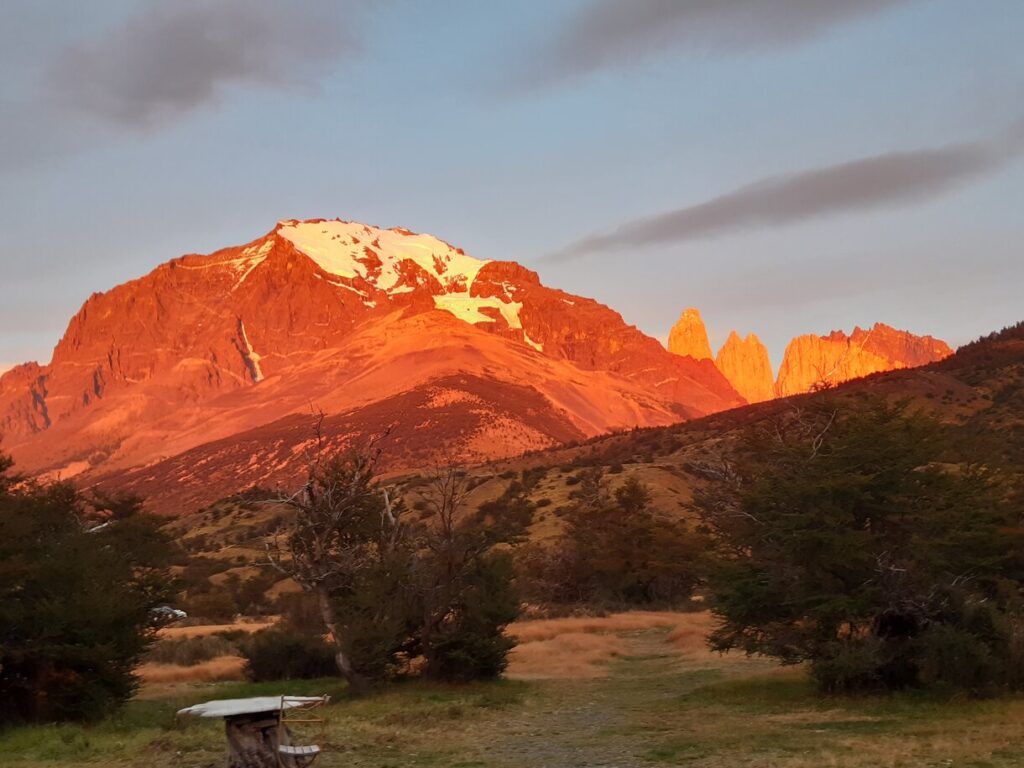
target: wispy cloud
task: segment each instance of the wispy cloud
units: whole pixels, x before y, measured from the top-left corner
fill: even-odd
[[[63,49],[51,64],[46,81],[57,101],[83,113],[117,124],[144,129],[154,128],[199,108],[216,102],[231,85],[283,86],[315,82],[328,64],[355,49],[350,13],[357,4],[303,0],[287,4],[263,0],[177,0],[173,3],[149,2],[129,18],[95,38]]]
[[[517,76],[517,86],[533,86],[545,84],[611,67],[629,66],[668,50],[738,53],[797,45],[824,34],[840,25],[913,0],[628,0],[592,0],[563,21]]]
[[[936,148],[884,154],[759,180],[703,202],[623,224],[610,232],[588,236],[547,257],[551,261],[561,261],[610,250],[700,239],[758,227],[777,226],[845,212],[866,210],[931,199],[999,169],[1013,161],[1024,147],[1024,132],[1019,125],[992,141],[952,144]]]

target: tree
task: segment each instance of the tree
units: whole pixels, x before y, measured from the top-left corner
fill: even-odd
[[[306,483],[298,492],[276,499],[294,511],[288,530],[278,532],[268,541],[267,548],[271,563],[315,597],[324,625],[332,638],[338,670],[352,688],[358,690],[366,686],[367,676],[354,664],[353,656],[359,654],[356,633],[346,622],[366,616],[357,610],[340,611],[338,607],[358,605],[379,614],[370,616],[371,624],[391,624],[387,617],[380,614],[393,604],[381,596],[368,594],[370,586],[381,581],[372,575],[386,571],[402,559],[405,528],[400,521],[402,504],[394,503],[375,475],[381,452],[375,441],[362,448],[352,448],[340,454],[325,454],[318,424],[317,431],[317,452],[310,460]]]
[[[175,551],[155,520],[141,513],[138,499],[115,497],[88,499],[67,483],[40,484],[14,478],[5,471],[11,466],[9,459],[0,456],[0,722],[98,719],[128,699],[138,685],[133,670],[153,638],[153,608],[172,599],[177,589],[167,569]]]
[[[842,413],[830,399],[820,399],[746,435],[730,459],[705,471],[712,485],[697,497],[697,508],[718,541],[721,564],[712,575],[713,609],[723,622],[711,638],[712,648],[765,654],[793,664],[807,660],[822,690],[835,691],[901,687],[936,682],[981,693],[1004,684],[1020,685],[1020,617],[1021,535],[990,470],[972,463],[969,446],[952,446],[945,426],[904,404],[873,400],[851,403]]]
[[[296,581],[314,599],[336,650],[335,658],[339,671],[354,689],[409,671],[411,659],[424,656],[424,674],[449,678],[477,678],[500,674],[511,642],[502,630],[518,613],[518,602],[511,588],[511,570],[503,556],[492,551],[496,543],[513,539],[528,523],[531,505],[516,504],[514,510],[482,508],[478,516],[464,514],[466,493],[465,472],[453,466],[437,471],[423,504],[428,516],[416,526],[404,523],[405,504],[377,480],[376,469],[381,453],[376,440],[364,448],[333,454],[325,452],[318,427],[317,451],[310,461],[307,482],[299,492],[277,499],[295,512],[288,528],[267,541],[271,564]]]
[[[498,500],[481,506],[477,515],[468,514],[465,508],[468,489],[465,473],[453,464],[437,468],[424,497],[428,514],[415,534],[416,555],[412,571],[414,596],[419,615],[419,626],[415,628],[417,649],[425,659],[425,674],[436,678],[465,680],[496,677],[504,670],[508,653],[515,643],[503,630],[519,615],[519,600],[513,588],[513,572],[508,554],[496,551],[495,546],[517,542],[523,535],[532,518],[532,507],[522,494],[506,494]]]
[[[624,604],[675,604],[689,598],[703,577],[707,542],[683,522],[658,514],[653,506],[650,489],[635,477],[629,478],[612,492],[600,468],[584,470],[573,494],[575,502],[566,515],[566,528],[553,547],[527,549],[520,561],[520,575],[531,597],[541,602]]]

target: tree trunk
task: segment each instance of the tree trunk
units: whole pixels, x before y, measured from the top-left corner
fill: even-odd
[[[342,640],[342,635],[338,627],[336,616],[328,591],[323,586],[317,585],[315,590],[318,603],[324,623],[330,634],[336,650],[334,658],[339,671],[353,691],[358,692],[365,690],[366,686],[366,680],[356,672],[343,649]]]

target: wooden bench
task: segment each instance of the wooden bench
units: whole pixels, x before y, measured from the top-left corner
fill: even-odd
[[[278,751],[283,754],[295,757],[314,757],[320,753],[320,749],[318,745],[305,745],[307,746],[281,744],[278,748]]]

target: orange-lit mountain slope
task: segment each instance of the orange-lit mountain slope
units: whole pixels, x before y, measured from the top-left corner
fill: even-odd
[[[432,236],[347,221],[282,221],[267,235],[242,246],[174,259],[142,277],[90,298],[69,324],[48,365],[21,365],[0,378],[0,429],[4,446],[23,470],[81,477],[81,481],[158,464],[216,442],[219,457],[235,437],[245,435],[246,482],[268,482],[286,463],[282,452],[300,456],[314,410],[323,410],[337,440],[394,423],[394,440],[404,440],[418,461],[441,454],[474,459],[510,455],[616,429],[667,424],[740,405],[744,402],[711,362],[677,357],[597,302],[543,286],[535,273],[515,263],[479,260]],[[206,469],[196,460],[189,467],[193,482],[201,482]],[[280,429],[292,420],[303,428]]]

